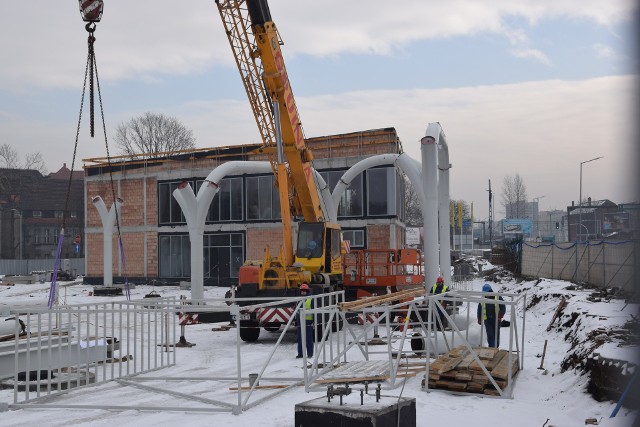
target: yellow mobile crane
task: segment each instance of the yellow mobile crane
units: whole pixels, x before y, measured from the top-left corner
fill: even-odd
[[[282,42],[271,16],[267,0],[215,0],[263,141],[263,147],[259,150],[269,156],[280,198],[283,240],[279,255],[274,257],[267,246],[261,265],[245,265],[240,268],[236,297],[297,296],[300,283],[307,282],[316,294],[329,292],[342,287],[342,236],[340,226],[329,222],[318,189],[312,166],[312,153],[306,145],[302,126],[285,66],[281,49]],[[275,330],[288,321],[292,312],[292,308],[269,308],[241,314],[241,339],[252,342],[258,338],[260,326]],[[291,216],[303,218],[298,224],[297,245],[294,254]]]

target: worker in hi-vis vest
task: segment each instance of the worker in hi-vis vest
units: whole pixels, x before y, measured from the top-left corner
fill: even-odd
[[[439,320],[434,317],[434,319],[436,322],[436,328],[439,330],[443,330],[447,326],[447,322],[444,309],[446,309],[449,301],[439,300],[443,308],[437,307],[437,311]],[[442,276],[439,276],[436,281],[436,282],[432,287],[430,291],[430,295],[435,295],[443,293],[448,291],[448,286],[444,284],[444,280]]]
[[[506,310],[505,304],[493,303],[478,303],[477,316],[478,324],[484,323],[487,336],[488,347],[499,347],[500,335],[500,326]],[[483,292],[488,293],[492,293],[494,292],[489,284],[485,283],[482,289]],[[483,296],[484,298],[504,301],[503,298],[497,295],[490,296]]]
[[[303,358],[302,335],[302,329],[306,328],[305,332],[306,346],[306,355],[308,358],[313,357],[314,351],[314,341],[313,314],[309,313],[306,314],[303,320],[299,311],[298,316],[298,325],[297,348],[297,354],[296,358]],[[307,283],[303,283],[299,289],[300,295],[306,297],[303,303],[303,308],[309,310],[313,308],[313,300],[310,296],[312,292]]]

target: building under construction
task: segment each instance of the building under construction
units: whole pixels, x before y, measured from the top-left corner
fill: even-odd
[[[115,282],[124,281],[125,275],[131,283],[173,283],[190,280],[190,248],[188,231],[183,213],[172,194],[179,184],[187,181],[197,192],[207,175],[215,168],[228,161],[263,161],[268,157],[261,152],[259,143],[184,151],[175,153],[106,158],[85,159],[86,241],[86,282],[100,285],[104,279],[102,224],[98,213],[91,203],[92,197],[101,196],[108,207],[113,201],[111,182],[113,178],[116,194],[123,199],[119,223],[125,262],[120,256],[117,235],[114,235],[113,273]],[[277,251],[282,238],[278,189],[274,187],[274,174],[244,174],[224,178],[219,191],[210,206],[204,233],[204,281],[206,285],[228,286],[237,282],[239,267],[247,260],[262,259],[265,246],[270,245],[272,251]],[[338,219],[342,227],[344,239],[349,241],[351,249],[400,249],[405,243],[404,202],[404,178],[394,166],[380,166],[363,171],[349,186],[342,197],[338,212]],[[305,141],[314,154],[314,166],[332,191],[344,172],[360,160],[377,154],[397,154],[402,152],[402,146],[394,127],[338,135],[310,138]]]

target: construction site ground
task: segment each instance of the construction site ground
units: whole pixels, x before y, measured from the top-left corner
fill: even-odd
[[[633,373],[637,355],[634,322],[638,307],[621,299],[595,298],[593,289],[582,289],[568,282],[553,280],[518,281],[506,275],[491,283],[495,291],[527,294],[524,367],[516,377],[513,399],[502,399],[475,394],[458,394],[440,390],[424,392],[421,385],[423,376],[418,371],[406,376],[406,383],[392,390],[382,390],[384,396],[416,397],[417,425],[458,425],[579,426],[589,419],[608,426],[631,426],[638,412],[624,406],[614,418],[609,418],[617,402],[609,400],[597,401],[589,392],[591,374],[586,362],[598,352],[601,358],[631,362],[621,368]],[[188,411],[198,403],[161,394],[143,391],[114,382],[71,392],[50,401],[57,404],[97,404],[157,406],[157,411],[30,409],[11,410],[0,414],[3,426],[30,426],[34,425],[61,426],[207,425],[293,426],[295,404],[323,396],[323,391],[306,393],[303,386],[294,387],[238,415],[229,413],[205,414]],[[190,348],[177,348],[177,364],[153,375],[211,378],[235,370],[236,329],[212,328],[223,325],[197,324],[186,327],[186,339],[197,345]],[[264,375],[274,377],[301,377],[304,362],[296,357],[296,333],[291,330],[278,348],[273,362]],[[47,305],[49,285],[45,284],[0,286],[0,306]],[[258,343],[242,343],[243,376],[256,371],[272,350],[279,334],[262,331]],[[165,383],[165,387],[199,396],[233,399],[235,384],[202,380]],[[60,303],[72,304],[125,298],[89,296],[92,286],[76,285],[61,290]],[[154,290],[162,296],[188,295],[188,291],[173,287],[138,286],[130,292],[133,299],[140,299]],[[262,380],[256,396],[283,385],[270,380]],[[205,288],[205,298],[223,297],[226,288]],[[0,403],[13,403],[13,390],[0,390]],[[360,393],[354,393],[344,398],[345,405],[360,405]],[[363,357],[355,348],[349,354],[349,362],[363,361]],[[480,276],[471,283],[474,290],[480,290],[484,282]],[[408,372],[417,370],[414,365],[420,359],[412,359],[404,367]],[[184,407],[186,412],[167,412],[162,407]],[[541,367],[545,339],[548,343],[544,361]],[[493,267],[485,264],[477,266],[480,271]],[[563,297],[566,302],[564,309],[557,310]],[[383,339],[387,330],[380,330]]]

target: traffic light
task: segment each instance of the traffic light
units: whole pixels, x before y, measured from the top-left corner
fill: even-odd
[[[558,226],[560,225],[559,222],[556,222],[555,224],[555,228],[557,229],[561,228]]]

